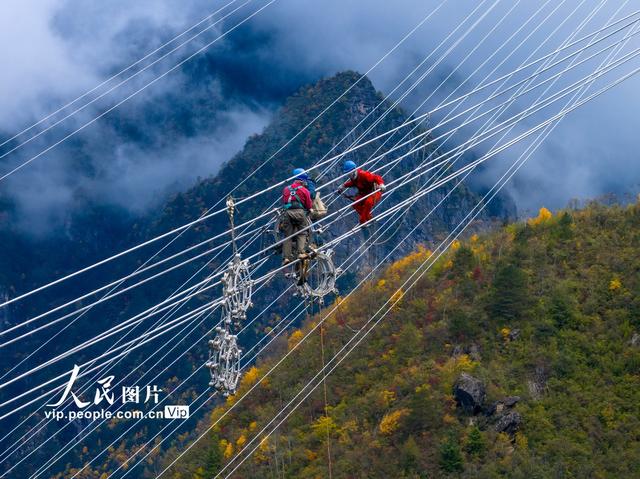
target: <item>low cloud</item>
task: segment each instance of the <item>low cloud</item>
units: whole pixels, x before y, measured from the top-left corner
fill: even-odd
[[[400,0],[391,7],[384,1],[327,0],[320,4],[306,0],[279,0],[187,65],[158,82],[102,120],[5,181],[3,194],[11,196],[27,230],[36,222],[50,226],[64,219],[79,195],[91,195],[95,201],[125,206],[138,215],[170,193],[193,183],[198,176],[209,176],[241,146],[248,135],[262,130],[279,104],[300,86],[347,69],[365,72],[442,2],[438,1]],[[0,77],[0,132],[7,137],[100,82],[221,6],[204,0],[156,0],[96,2],[77,0],[41,0],[28,4],[14,0],[0,4],[0,41],[11,47],[0,51],[0,63],[8,66]],[[459,93],[471,90],[536,25],[542,27],[493,74],[498,75],[509,72],[549,38],[547,45],[534,55],[538,57],[556,48],[601,1],[586,0],[578,10],[573,2],[562,3],[546,23],[536,20],[486,65],[470,76],[490,54],[500,49],[510,35],[543,5],[542,0],[518,3],[507,16],[513,2],[486,0],[474,14],[475,2],[462,5],[450,0],[369,74],[380,91],[389,92],[428,54],[432,56],[424,65],[434,70],[402,104],[410,112],[431,94],[422,111],[433,108],[464,81]],[[640,181],[640,169],[635,158],[639,141],[634,129],[635,112],[640,103],[636,78],[565,118],[508,187],[521,209],[563,206],[570,198],[596,196],[603,193],[634,191]],[[192,45],[87,110],[71,123],[0,162],[4,172],[113,104],[215,36],[225,27],[218,25]],[[517,148],[488,163],[476,181],[489,185],[514,158]],[[583,34],[602,26],[620,5],[607,3],[584,28]],[[462,32],[492,6],[491,12],[436,66],[435,62]],[[226,21],[227,29],[265,2],[254,1]],[[591,62],[557,84],[553,91],[567,85],[598,65]],[[514,129],[510,136],[520,133],[555,110],[548,109]],[[521,110],[535,100],[534,94],[518,101],[511,113]],[[559,5],[550,1],[536,18],[541,19]],[[475,130],[463,129],[454,139],[462,142]],[[475,148],[476,155],[486,152],[490,143]],[[461,24],[462,28],[447,41],[445,37]],[[445,116],[443,112],[432,117],[432,125]],[[625,51],[639,46],[636,36]],[[598,83],[597,88],[615,77],[611,75]],[[632,10],[629,6],[618,13],[618,18]],[[451,73],[451,77],[435,92],[437,86]],[[479,44],[477,51],[460,63]]]

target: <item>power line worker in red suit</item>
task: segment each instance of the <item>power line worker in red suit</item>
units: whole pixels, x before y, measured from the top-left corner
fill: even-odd
[[[353,187],[357,188],[358,192],[354,199],[353,207],[359,216],[359,223],[362,225],[373,219],[371,212],[374,207],[381,199],[382,193],[386,189],[383,178],[379,175],[357,168],[356,164],[352,161],[346,161],[343,167],[343,171],[349,174],[349,180],[338,189],[341,194],[345,189]]]

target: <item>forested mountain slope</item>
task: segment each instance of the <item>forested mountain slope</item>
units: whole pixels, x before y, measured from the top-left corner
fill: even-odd
[[[287,100],[261,134],[249,137],[243,149],[222,166],[217,175],[203,179],[189,189],[167,200],[162,207],[139,218],[128,217],[121,211],[92,204],[79,219],[71,220],[65,235],[41,239],[26,238],[6,225],[0,234],[5,241],[7,250],[0,264],[0,294],[11,297],[191,221],[216,204],[222,206],[228,192],[264,162],[263,166],[233,194],[241,199],[289,176],[293,166],[311,166],[336,145],[336,152],[343,151],[377,119],[387,112],[368,138],[398,126],[408,119],[407,113],[386,101],[367,78],[349,70],[305,87]],[[163,301],[194,274],[192,283],[204,280],[216,266],[227,264],[230,247],[219,257],[209,254],[97,306],[75,322],[43,331],[51,335],[64,326],[68,328],[30,359],[27,365],[43,362]],[[168,391],[191,375],[209,357],[206,339],[214,323],[209,321],[192,327],[183,337],[166,335],[128,354],[113,370],[116,377],[129,376],[141,382],[159,373],[158,385]],[[464,184],[452,191],[454,185],[446,184],[421,199],[408,211],[391,236],[384,236],[375,254],[382,259],[449,191],[451,195],[395,253],[396,258],[411,251],[417,244],[432,242],[447,234],[479,197]],[[116,440],[116,447],[96,459],[82,474],[93,477],[114,469],[164,426],[157,421],[144,421],[125,434],[130,425],[124,422],[101,427],[96,433],[82,437],[71,452],[47,469],[52,476],[59,472],[72,470],[102,451],[106,445]],[[8,308],[0,320],[6,328],[132,272],[170,240],[166,239]],[[210,239],[228,228],[228,218],[222,213],[189,229],[154,259],[158,261],[199,242],[204,246],[189,253],[192,257],[223,242],[228,238]],[[55,436],[23,463],[23,473],[29,474],[89,424],[79,420]],[[288,310],[295,299],[289,293],[267,312],[240,338],[242,347],[249,349]],[[105,340],[31,376],[34,386],[104,353],[109,345]],[[292,283],[281,274],[254,296],[255,307],[249,317],[257,317],[268,303]],[[5,370],[38,348],[44,340],[41,332],[5,349]],[[281,196],[277,189],[239,206],[236,221],[248,221]],[[515,215],[515,207],[505,198],[491,212],[480,215],[473,228],[482,229]],[[360,164],[403,138],[406,128],[393,135],[389,144],[382,138],[347,156]],[[423,152],[410,153],[395,168],[384,173],[389,181],[414,168],[429,152],[438,157],[435,143]],[[176,400],[184,401],[205,390],[210,378],[203,369],[175,393]],[[183,315],[221,295],[219,289],[211,289],[187,302],[178,312]],[[344,218],[325,232],[326,240],[339,236],[357,223],[354,213],[349,210]],[[337,262],[362,245],[364,238],[359,232],[336,247]],[[387,193],[386,208],[414,194],[418,181],[407,182],[393,195]],[[54,425],[42,430],[24,449],[27,454],[63,425]],[[343,276],[341,286],[345,293],[369,258],[366,254],[361,262]],[[127,340],[141,335],[160,318],[155,317],[127,330]],[[163,345],[176,347],[166,360],[143,362]],[[274,257],[255,276],[263,274],[280,263],[280,257]],[[342,169],[338,161],[325,178],[335,177]],[[8,395],[21,393],[20,385],[11,385]],[[138,466],[126,472],[134,478],[143,468]],[[393,158],[408,152],[408,145],[394,152]],[[182,424],[179,434],[192,429],[193,423]],[[183,262],[189,256],[182,256],[163,267]],[[347,200],[341,199],[333,206],[348,207]],[[255,252],[260,246],[255,242],[247,252]],[[161,267],[136,279],[156,274]],[[90,305],[89,298],[76,306]],[[285,150],[277,151],[292,138]],[[35,419],[43,418],[40,410]],[[411,135],[422,133],[418,128]],[[347,135],[349,141],[339,142]]]
[[[327,410],[322,385],[268,438],[258,433],[322,366],[319,328],[264,380],[260,379],[324,317],[324,355],[327,362],[389,297],[395,295],[402,280],[432,254],[424,248],[392,264],[382,275],[354,296],[341,302],[336,313],[321,312],[279,344],[279,350],[244,377],[240,391],[198,426],[198,434],[210,431],[194,445],[194,435],[185,437],[168,452],[160,465],[154,464],[146,471],[151,477],[187,446],[193,447],[170,470],[169,478],[210,478],[238,454],[245,455],[258,443],[257,451],[232,476],[239,478],[329,478],[328,437],[333,478],[436,478],[441,477],[508,478],[640,478],[640,202],[629,206],[606,207],[595,203],[580,211],[566,211],[553,215],[543,208],[538,217],[482,237],[475,236],[455,244],[401,300],[362,344],[326,380]],[[238,399],[257,383],[256,389],[245,399]]]
[[[266,188],[289,176],[294,167],[310,168],[314,164],[342,153],[357,142],[369,141],[366,145],[320,168],[310,170],[311,176],[318,177],[320,185],[342,174],[342,162],[347,158],[368,169],[379,170],[386,163],[404,156],[394,167],[380,170],[388,183],[413,169],[431,153],[434,161],[440,154],[438,142],[431,142],[424,129],[415,123],[399,129],[392,135],[380,136],[410,120],[408,113],[378,92],[369,79],[356,72],[346,71],[304,88],[288,99],[262,133],[249,138],[243,150],[224,165],[216,176],[207,179],[169,201],[154,225],[152,233],[164,231],[198,216],[225,197],[233,187],[235,197],[242,198]],[[407,253],[418,243],[432,240],[458,223],[478,197],[464,183],[451,194],[449,200],[435,210],[429,221],[406,242],[400,250]],[[394,239],[402,238],[418,220],[423,218],[453,186],[450,182],[417,202],[406,215],[406,219],[394,234]],[[278,187],[239,207],[239,221],[245,221],[265,210],[281,197]],[[515,217],[515,207],[509,197],[498,197],[496,208],[479,216],[479,224]],[[402,183],[402,187],[389,198],[386,208],[408,197],[437,170],[421,177],[414,175]],[[204,222],[186,236],[194,241],[201,240],[226,230],[228,222],[224,219]],[[355,217],[346,214],[346,220],[333,224],[327,233],[328,237],[338,237],[357,223]],[[345,241],[343,251],[350,251],[362,243],[363,235],[356,235]],[[338,187],[335,183],[322,191],[325,200]],[[347,200],[340,199],[332,205],[333,210],[347,206]],[[387,156],[382,155],[398,143],[407,144],[396,148]],[[429,145],[411,154],[410,150],[424,143]],[[410,141],[422,134],[423,140]],[[444,149],[453,147],[450,142]]]

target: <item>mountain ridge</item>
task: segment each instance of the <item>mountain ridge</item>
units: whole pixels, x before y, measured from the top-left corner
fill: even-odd
[[[173,197],[161,208],[143,218],[121,218],[120,224],[112,218],[118,212],[96,207],[86,213],[87,223],[71,224],[73,234],[66,241],[26,242],[24,250],[36,249],[20,260],[22,264],[35,264],[29,277],[20,274],[19,264],[11,262],[15,270],[3,269],[3,292],[10,294],[40,285],[52,274],[58,276],[76,270],[115,252],[193,220],[217,202],[225,200],[227,191],[258,164],[268,158],[289,138],[299,131],[351,86],[349,93],[339,100],[335,107],[294,140],[264,168],[235,193],[240,197],[258,190],[289,175],[293,166],[313,164],[380,104],[378,111],[364,122],[363,129],[391,106],[366,78],[355,72],[345,72],[303,88],[289,99],[262,133],[249,138],[244,149],[222,166],[216,176],[200,181],[190,189]],[[90,315],[67,329],[61,339],[48,345],[42,352],[47,358],[68,349],[70,339],[91,337],[162,300],[187,278],[205,266],[207,257],[92,310]],[[433,242],[437,237],[445,235],[479,197],[463,185],[451,193],[451,186],[444,186],[416,204],[406,215],[406,220],[394,234],[400,237],[409,233],[409,225],[417,222],[447,194],[452,193],[449,202],[435,212],[431,220],[395,254],[397,258],[414,248],[416,244]],[[45,293],[26,307],[13,308],[1,320],[8,325],[77,296],[89,288],[104,284],[104,277],[115,278],[131,273],[131,263],[139,267],[149,256],[148,250],[131,254],[126,261],[105,267],[65,286]],[[159,260],[198,242],[207,242],[211,237],[227,230],[229,221],[224,214],[190,229],[155,259]],[[208,354],[206,342],[201,341],[159,379],[168,390],[181,378],[189,377],[195,365],[203,364]],[[246,333],[242,346],[248,347],[267,332],[294,300],[286,295]],[[143,436],[139,431],[102,459],[96,469],[90,468],[85,472],[89,478],[97,470],[109,470],[120,463],[121,456],[137,449]],[[126,424],[116,424],[99,430],[100,440],[90,437],[73,450],[69,464],[87,457],[83,451],[85,446],[92,451],[121,433]],[[137,365],[156,350],[153,344],[128,355],[125,362],[114,371],[120,377],[134,370],[134,378],[144,373]],[[286,278],[279,276],[256,298],[255,315],[290,284]],[[239,208],[237,222],[245,221],[266,208],[279,194],[275,191]],[[394,108],[374,131],[382,132],[401,124],[408,117],[401,109]],[[30,338],[26,343],[8,350],[8,356],[15,363],[39,345],[38,338]],[[346,292],[371,262],[371,257],[364,257],[352,273],[345,275],[340,286]],[[499,212],[500,218],[485,214],[474,227],[478,229],[487,228],[513,214],[507,204]],[[179,392],[177,401],[185,400],[209,381],[202,371],[184,391]],[[84,425],[80,422],[51,442],[42,457],[58,448]],[[359,233],[341,245],[337,252],[337,262],[363,243]],[[327,234],[335,238],[356,223],[355,217],[351,212]],[[388,178],[394,178],[414,167],[423,157],[415,154],[408,157]],[[349,157],[361,162],[384,144],[378,140]],[[213,290],[197,296],[185,307],[186,311],[215,298],[220,292]],[[74,356],[75,363],[81,363],[102,352],[105,343]],[[206,333],[212,327],[209,321],[181,339],[185,344]],[[393,205],[412,194],[413,188],[408,184],[392,196],[389,205]],[[47,369],[47,375],[33,376],[32,381],[69,370],[70,363]],[[225,260],[218,259],[198,273],[202,279]],[[375,252],[380,255],[391,249],[395,235]],[[146,423],[140,430],[154,431],[160,426]],[[49,468],[52,475],[65,468],[62,464]],[[139,325],[134,334],[144,331],[150,325],[146,322]],[[279,263],[279,258],[272,258],[266,268]],[[334,178],[340,168],[336,167],[327,177]],[[181,432],[188,431],[194,426],[189,422]],[[160,365],[147,365],[151,371]],[[257,245],[247,252],[256,252]]]

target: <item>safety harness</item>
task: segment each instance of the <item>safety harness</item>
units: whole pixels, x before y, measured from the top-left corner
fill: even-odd
[[[304,205],[297,193],[297,189],[298,190],[304,186],[302,185],[298,185],[296,186],[290,186],[289,189],[289,196],[287,202],[284,206],[284,209],[290,209],[294,206],[292,202],[292,198],[296,200],[298,203],[300,207],[304,209]]]

